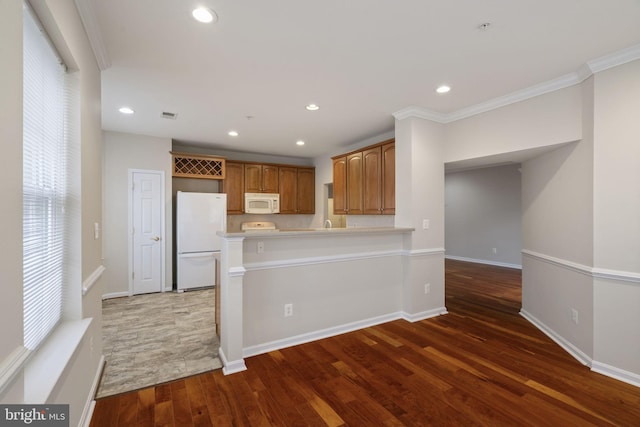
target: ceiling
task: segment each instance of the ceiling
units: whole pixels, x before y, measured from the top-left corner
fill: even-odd
[[[102,113],[104,130],[167,137],[189,144],[282,156],[315,157],[393,129],[395,113],[413,106],[444,122],[454,120],[464,112],[491,102],[577,73],[591,61],[624,49],[640,47],[640,0],[454,0],[327,0],[319,1],[297,0],[76,0],[102,69]],[[218,22],[204,25],[191,18],[191,10],[201,4],[217,12]],[[436,94],[435,88],[444,82],[453,88],[447,95]],[[120,106],[130,106],[136,113],[127,116],[117,112]],[[160,117],[163,111],[177,114],[175,121]],[[318,111],[306,111],[305,106],[311,102],[321,106]],[[487,30],[479,29],[482,23],[491,23]],[[230,130],[239,132],[237,137],[228,136]],[[297,140],[305,140],[305,146],[296,146]]]

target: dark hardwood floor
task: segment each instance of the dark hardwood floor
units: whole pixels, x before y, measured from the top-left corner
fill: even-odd
[[[97,401],[91,426],[266,426],[592,426],[640,426],[640,389],[593,372],[578,362],[518,314],[521,303],[520,271],[516,270],[452,261],[446,261],[446,304],[450,314],[414,323],[400,320],[319,341],[246,359],[248,371],[228,376],[216,371]]]

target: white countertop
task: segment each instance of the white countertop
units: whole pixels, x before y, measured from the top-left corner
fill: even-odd
[[[349,235],[385,233],[406,233],[415,231],[415,228],[405,227],[353,227],[349,228],[286,228],[274,230],[266,230],[239,232],[217,232],[220,237],[242,237],[251,238],[258,237],[262,238],[267,237],[289,237],[302,236],[307,237],[314,236]]]

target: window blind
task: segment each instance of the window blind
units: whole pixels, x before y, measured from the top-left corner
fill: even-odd
[[[65,256],[67,181],[67,147],[65,131],[65,111],[68,107],[65,91],[65,69],[26,3],[24,7],[23,44],[24,57],[23,82],[23,284],[24,346],[29,349],[35,349],[55,327],[62,316],[66,254]]]

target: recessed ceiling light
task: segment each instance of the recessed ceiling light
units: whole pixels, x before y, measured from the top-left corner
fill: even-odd
[[[478,28],[481,31],[486,31],[490,29],[491,25],[491,23],[490,22],[486,22],[479,25]]]
[[[229,130],[228,135],[231,136],[235,137],[239,135],[240,134],[236,131],[232,131],[234,130],[230,131]]]
[[[305,142],[301,140],[299,140],[295,143],[299,146],[301,146],[305,145]]]
[[[192,10],[192,16],[198,21],[203,23],[207,23],[216,22],[218,17],[216,13],[213,10],[203,7]]]
[[[307,110],[311,111],[315,111],[319,109],[319,106],[316,104],[308,104],[306,107]]]
[[[436,90],[437,93],[441,94],[448,93],[451,89],[451,87],[447,85],[440,85]]]
[[[134,110],[129,107],[120,107],[118,111],[123,114],[133,114],[134,112]]]

